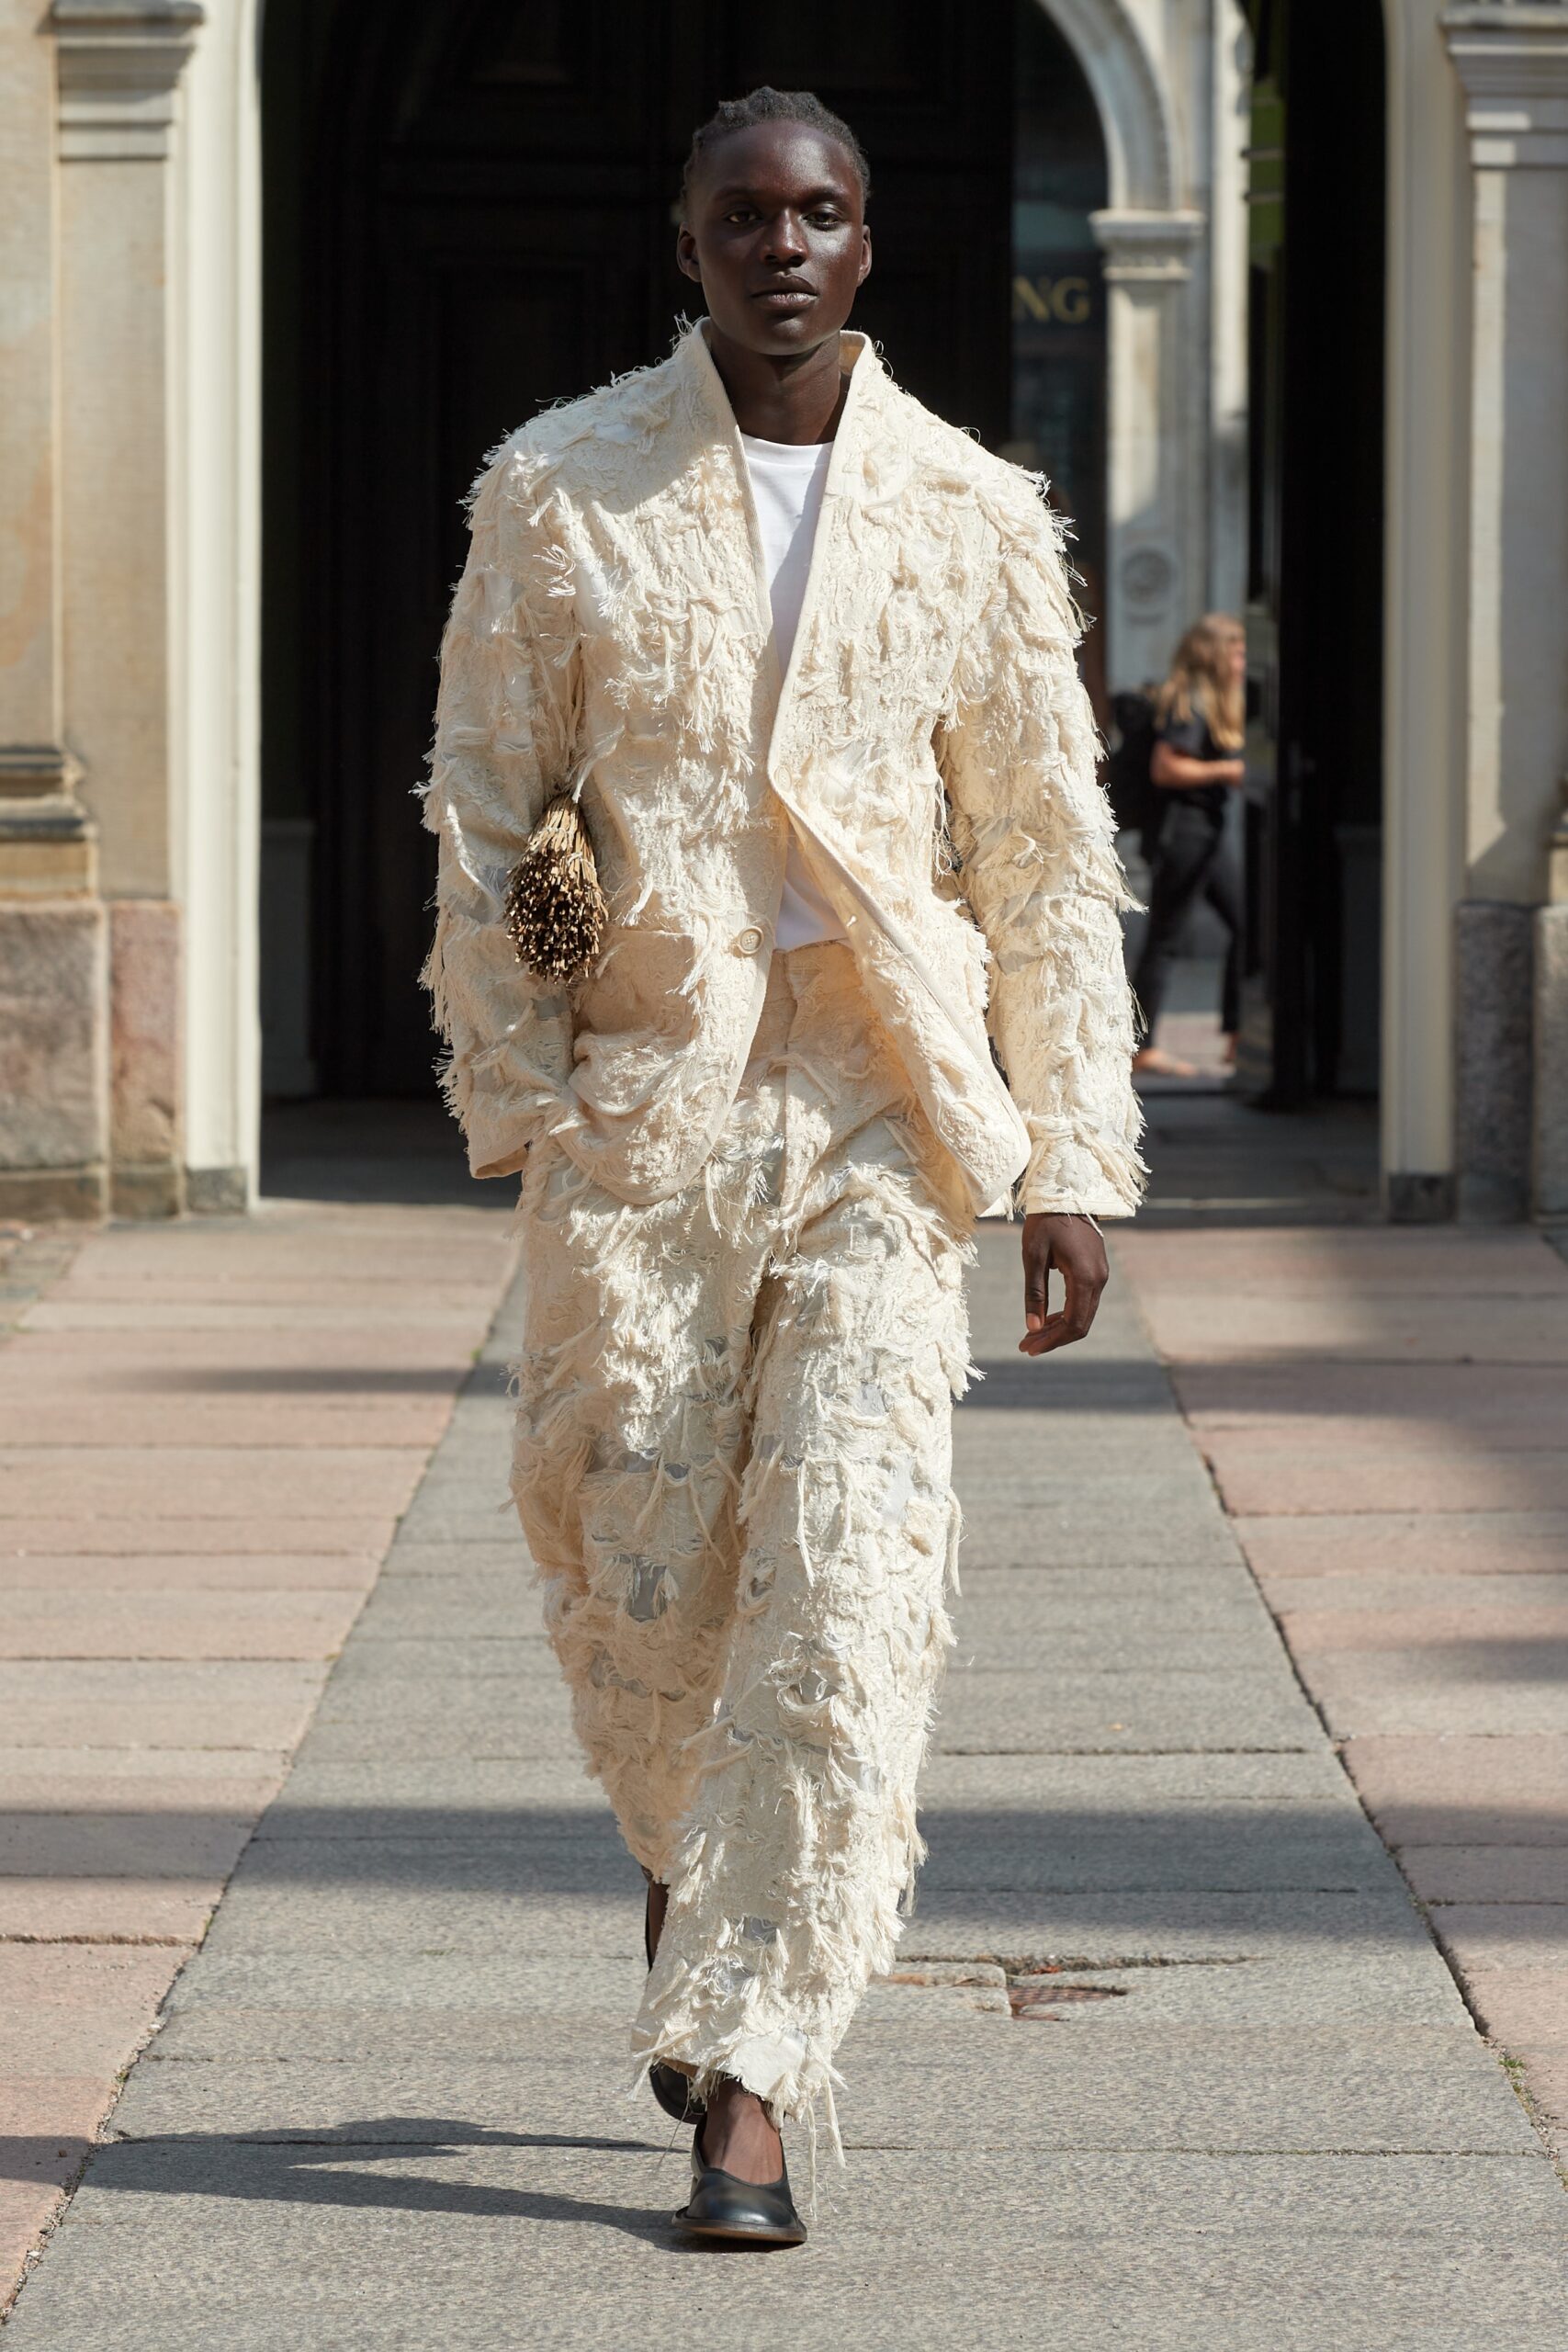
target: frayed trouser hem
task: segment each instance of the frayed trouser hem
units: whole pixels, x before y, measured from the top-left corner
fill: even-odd
[[[829,2148],[840,2169],[846,2164],[834,2092],[842,2086],[842,2077],[829,2060],[808,2050],[802,2052],[799,2035],[773,2036],[739,2031],[707,2046],[710,2054],[701,2062],[689,2055],[682,2037],[663,2038],[637,2054],[631,2084],[633,2096],[642,2089],[655,2063],[673,2064],[689,2075],[695,2097],[705,2103],[722,2081],[735,2082],[762,2101],[776,2125],[798,2123],[807,2131],[808,2209],[815,2211],[816,2167],[819,2133],[825,2132]]]

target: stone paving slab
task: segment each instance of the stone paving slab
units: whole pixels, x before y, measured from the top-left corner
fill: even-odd
[[[1443,1906],[1432,1913],[1434,1926],[1444,1946],[1454,1958],[1465,1981],[1479,1987],[1491,1972],[1522,1969],[1568,1969],[1568,1913],[1562,1905],[1467,1903]]]
[[[353,1588],[338,1592],[233,1590],[219,1594],[148,1589],[112,1596],[56,1587],[51,1591],[12,1591],[0,1616],[0,1659],[310,1660],[336,1655],[358,1610],[362,1592]]]
[[[11,1876],[75,1881],[111,1877],[224,1882],[248,1839],[257,1813],[267,1798],[252,1785],[252,1804],[234,1804],[227,1813],[199,1805],[195,1799],[185,1811],[164,1804],[157,1810],[140,1813],[120,1808],[96,1813],[82,1810],[83,1797],[76,1786],[54,1790],[54,1803],[29,1812],[10,1807],[0,1820],[0,1871]]]
[[[214,1399],[167,1394],[147,1400],[113,1396],[96,1400],[93,1416],[94,1436],[107,1447],[141,1449],[177,1441],[186,1447],[248,1448],[403,1447],[428,1451],[440,1438],[450,1403],[439,1396],[395,1396],[367,1404],[331,1391],[326,1397],[305,1400],[259,1396]],[[62,1422],[59,1398],[36,1401],[8,1398],[4,1411],[7,1441],[29,1448],[55,1447],[73,1442]]]
[[[138,1448],[82,1445],[68,1451],[58,1447],[0,1447],[0,1511],[6,1516],[109,1516],[118,1520],[186,1514],[194,1518],[308,1516],[348,1517],[403,1509],[419,1477],[424,1449],[353,1448],[284,1449],[164,1446],[152,1457]]]
[[[283,1771],[484,1334],[512,1262],[503,1221],[425,1213],[389,1232],[368,1208],[322,1232],[309,1211],[246,1222],[112,1230],[86,1240],[40,1304],[23,1304],[0,1358],[0,2305],[59,2204],[177,1971],[201,1939],[227,1879]],[[399,1244],[422,1243],[429,1290],[398,1289]],[[351,1281],[357,1253],[387,1278]],[[446,1248],[455,1256],[448,1286],[435,1286]]]
[[[1472,2037],[1466,2048],[1456,2025],[1342,2027],[1142,2029],[1117,2016],[1114,2025],[1057,2028],[983,2017],[910,2036],[899,2026],[857,2025],[843,2052],[857,2086],[840,2114],[846,2147],[966,2150],[1029,2147],[1047,2113],[1053,2148],[1532,2154],[1540,2145],[1500,2065]],[[350,2017],[332,2027],[298,2014],[272,2023],[273,2037],[293,2030],[296,2054],[271,2063],[197,2056],[199,2027],[170,2032],[170,2056],[150,2056],[137,2069],[114,2117],[118,2134],[147,2140],[177,2131],[326,2132],[348,2116],[389,2118],[389,2136],[409,2136],[404,2118],[457,2114],[486,2129],[507,2129],[525,2116],[532,2130],[598,2137],[640,2129],[669,2144],[651,2099],[627,2100],[627,2066],[608,2054],[603,2029],[546,2018],[536,2055],[507,2055],[516,2020],[434,2021],[431,2049],[421,2048],[424,2018],[408,2018],[401,2048],[389,2033],[355,2046],[358,2022]],[[919,2095],[934,2075],[943,2083],[940,2100]]]
[[[538,1609],[517,1536],[488,1507],[504,1484],[506,1421],[492,1388],[467,1402],[388,1559],[385,1581],[333,1671],[289,1784],[250,1846],[11,2324],[32,2352],[207,2344],[372,2352],[410,2342],[511,2348],[536,2320],[551,2347],[619,2340],[686,2346],[695,2333],[750,2347],[1111,2342],[1245,2352],[1361,2352],[1375,2308],[1378,2352],[1534,2340],[1562,2292],[1565,2205],[1538,2135],[1360,1810],[1274,1636],[1200,1464],[1158,1438],[1158,1470],[1116,1487],[1111,1396],[1134,1376],[1139,1416],[1156,1409],[1150,1353],[1124,1294],[1084,1351],[1053,1363],[1032,1407],[1013,1367],[960,1412],[957,1453],[971,1520],[964,1572],[977,1606],[947,1682],[925,1803],[931,1857],[893,1984],[873,1989],[843,2052],[847,2175],[822,2165],[817,2233],[795,2265],[748,2266],[745,2295],[674,2246],[664,2216],[684,2192],[680,2139],[645,2096],[626,2099],[626,2022],[641,1973],[638,1883],[572,1752],[565,1700],[526,1614]],[[976,1284],[976,1352],[1003,1366],[1017,1321],[1016,1235],[987,1232]],[[1011,2017],[1006,1973],[1055,1971],[1030,2022]]]
[[[1560,1735],[1568,1731],[1568,1690],[1560,1656],[1533,1654],[1530,1645],[1472,1645],[1450,1655],[1442,1649],[1383,1650],[1367,1657],[1337,1652],[1313,1653],[1312,1685],[1332,1735],[1341,1740],[1367,1735],[1528,1734]]]
[[[1124,1254],[1246,1552],[1313,1698],[1483,2021],[1492,2022],[1483,1988],[1497,1976],[1568,1962],[1568,1266],[1535,1234],[1457,1231],[1413,1237],[1392,1232],[1212,1235],[1183,1257],[1184,1237],[1134,1237]],[[1562,2114],[1559,2065],[1535,2005],[1503,2045],[1523,2061],[1520,2089],[1554,2138]],[[1210,1284],[1201,1313],[1188,1314],[1198,1275]]]
[[[141,1877],[131,1871],[93,1878],[80,1872],[70,1876],[0,1875],[0,1939],[51,1944],[79,1942],[192,1946],[202,1937],[222,1888],[222,1877]],[[107,2107],[107,2086],[100,2084],[100,2114]]]
[[[80,1554],[32,1553],[0,1555],[0,1593],[96,1593],[236,1592],[249,1596],[262,1587],[268,1592],[367,1591],[378,1566],[374,1553],[283,1553],[267,1555],[237,1551],[156,1553],[136,1551]]]
[[[936,1747],[944,1751],[1030,1753],[1057,1750],[1154,1750],[1301,1747],[1306,1738],[1296,1686],[1281,1664],[1262,1671],[1217,1668],[1183,1673],[1122,1672],[1109,1668],[1089,1674],[1035,1671],[969,1673],[949,1668],[935,1736]]]
[[[37,1561],[55,1556],[124,1558],[221,1555],[255,1556],[337,1555],[376,1559],[390,1542],[397,1523],[394,1516],[326,1518],[284,1514],[270,1510],[251,1517],[194,1518],[165,1516],[127,1520],[111,1511],[92,1518],[70,1515],[0,1519],[0,1559]]]
[[[1117,1236],[1119,1260],[1129,1269],[1140,1298],[1210,1287],[1230,1297],[1319,1298],[1327,1288],[1350,1298],[1433,1296],[1444,1301],[1466,1296],[1536,1299],[1548,1291],[1568,1302],[1568,1265],[1549,1263],[1537,1235],[1526,1229],[1468,1227],[1459,1249],[1450,1234],[1381,1226],[1356,1231],[1280,1227],[1262,1233],[1224,1229],[1170,1234],[1135,1227]]]
[[[1402,1364],[1399,1381],[1391,1383],[1383,1365],[1306,1361],[1277,1364],[1183,1363],[1171,1366],[1171,1381],[1190,1424],[1206,1438],[1212,1432],[1252,1433],[1276,1443],[1289,1430],[1341,1450],[1382,1449],[1391,1443],[1442,1448],[1481,1438],[1490,1450],[1560,1446],[1568,1417],[1568,1367],[1441,1363]]]
[[[1568,1363],[1568,1305],[1562,1296],[1391,1296],[1379,1298],[1239,1295],[1224,1298],[1205,1290],[1151,1293],[1148,1304],[1151,1329],[1161,1351],[1188,1363],[1242,1363],[1312,1359],[1392,1364],[1461,1361],[1478,1363],[1562,1365]]]
[[[1429,1650],[1475,1674],[1510,1675],[1532,1663],[1546,1677],[1562,1668],[1568,1645],[1568,1605],[1533,1604],[1513,1589],[1500,1594],[1494,1586],[1479,1606],[1426,1606],[1279,1609],[1280,1622],[1297,1658],[1319,1652],[1336,1653]]]
[[[1568,1459],[1542,1442],[1533,1449],[1510,1448],[1489,1452],[1420,1450],[1346,1451],[1329,1440],[1265,1443],[1251,1432],[1235,1436],[1206,1435],[1203,1446],[1227,1509],[1238,1515],[1404,1511],[1499,1512],[1568,1510]]]
[[[728,2270],[710,2286],[669,2238],[663,2217],[681,2194],[681,2156],[653,2157],[638,2145],[558,2146],[523,2125],[491,2135],[456,2122],[446,2137],[408,2145],[344,2140],[325,2148],[230,2139],[106,2150],[81,2198],[83,2253],[57,2307],[84,2352],[118,2345],[112,2311],[128,2287],[157,2302],[171,2352],[222,2341],[272,2351],[314,2339],[353,2352],[404,2341],[410,2298],[419,2301],[419,2341],[436,2346],[514,2345],[534,2315],[547,2312],[550,2345],[603,2346],[606,2309],[636,2308],[641,2323],[679,2296],[720,2345],[840,2352],[845,2345],[1099,2343],[1116,2339],[1210,2352],[1217,2340],[1310,2352],[1359,2344],[1367,2309],[1377,2307],[1386,2352],[1472,2352],[1486,2342],[1534,2340],[1551,2312],[1551,2255],[1533,2255],[1490,2282],[1486,2250],[1524,2214],[1544,2234],[1554,2222],[1546,2192],[1521,2195],[1518,2158],[1450,2158],[1429,2188],[1418,2158],[973,2154],[963,2244],[953,2245],[951,2166],[940,2156],[865,2151],[844,2179],[825,2177],[808,2293],[781,2263],[747,2266],[742,2322]],[[25,2309],[16,2322],[21,2344],[49,2342]],[[277,2283],[260,2303],[244,2290],[260,2275]],[[896,2298],[874,2293],[883,2275],[901,2280]]]
[[[1535,1572],[1499,1572],[1490,1577],[1481,1574],[1359,1576],[1352,1578],[1272,1576],[1258,1580],[1278,1620],[1297,1619],[1304,1631],[1308,1621],[1343,1613],[1348,1623],[1364,1613],[1443,1612],[1461,1625],[1478,1614],[1490,1623],[1514,1627],[1545,1608],[1568,1613],[1568,1571],[1543,1568]],[[1293,1649],[1298,1645],[1295,1623],[1290,1632]]]
[[[1519,1511],[1423,1515],[1419,1512],[1342,1514],[1306,1518],[1237,1518],[1235,1531],[1255,1572],[1263,1580],[1286,1574],[1359,1578],[1364,1576],[1512,1575],[1560,1571],[1568,1556],[1568,1510]]]
[[[1401,1866],[1418,1900],[1428,1905],[1478,1902],[1556,1904],[1568,1906],[1568,1856],[1558,1847],[1540,1844],[1511,1846],[1491,1842],[1472,1847],[1405,1845],[1401,1851]]]
[[[1346,1765],[1381,1833],[1392,1846],[1478,1843],[1568,1845],[1568,1735],[1468,1736],[1439,1734],[1421,1739],[1370,1736],[1345,1743]]]

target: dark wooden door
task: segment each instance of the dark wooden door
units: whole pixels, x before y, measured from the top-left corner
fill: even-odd
[[[268,184],[268,495],[283,502],[268,571],[269,763],[315,822],[313,1047],[322,1091],[348,1095],[426,1093],[434,1082],[428,1011],[415,978],[426,944],[434,857],[412,801],[429,740],[439,632],[465,541],[460,499],[486,451],[539,407],[663,354],[680,312],[700,310],[700,293],[673,267],[674,198],[691,130],[719,98],[764,82],[812,88],[853,123],[873,158],[875,267],[856,314],[910,390],[996,444],[1009,434],[1010,10],[941,0],[886,0],[852,8],[796,0],[385,0],[371,13],[347,0],[269,0],[264,89]]]
[[[1255,1100],[1290,1108],[1315,1095],[1375,1087],[1382,794],[1384,64],[1379,0],[1251,0],[1255,53],[1250,198],[1251,492],[1248,628],[1256,709],[1248,758],[1257,778],[1248,803],[1248,944],[1240,1080]]]

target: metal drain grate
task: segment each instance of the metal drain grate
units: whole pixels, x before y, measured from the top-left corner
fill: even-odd
[[[1125,1997],[1128,1987],[1063,1982],[1057,1972],[1048,1969],[1037,1973],[1010,1976],[1008,1986],[1008,2006],[1014,2018],[1023,2021],[1063,2021],[1059,2013],[1066,2006],[1114,2000]]]

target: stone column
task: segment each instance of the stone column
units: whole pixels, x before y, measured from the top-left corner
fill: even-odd
[[[1548,899],[1535,916],[1534,1001],[1533,1207],[1536,1216],[1548,1220],[1568,1219],[1568,776],[1563,776],[1558,822],[1549,847]]]
[[[0,1216],[95,1216],[105,1206],[107,1111],[104,911],[97,898],[95,830],[76,795],[78,766],[65,746],[62,699],[59,474],[53,53],[28,0],[0,0],[0,276],[6,296],[0,307]]]
[[[1568,602],[1568,6],[1559,0],[1527,6],[1489,0],[1447,11],[1442,31],[1464,96],[1472,177],[1473,258],[1469,468],[1470,517],[1464,882],[1456,944],[1456,1170],[1460,1214],[1490,1218],[1526,1216],[1545,1163],[1540,1138],[1559,1132],[1564,1108],[1550,1098],[1563,1078],[1545,1042],[1561,1020],[1540,998],[1553,984],[1535,955],[1551,934],[1534,917],[1547,897],[1548,842],[1555,820],[1568,718],[1562,645]]]
[[[183,1204],[180,1067],[181,931],[175,860],[180,800],[178,476],[169,458],[181,431],[175,367],[183,222],[171,188],[180,79],[204,14],[198,0],[52,0],[58,80],[63,696],[68,738],[82,764],[82,795],[97,826],[101,886],[108,916],[109,1205],[121,1216],[170,1215]]]
[[[1183,349],[1179,314],[1191,274],[1190,254],[1205,230],[1204,215],[1196,211],[1112,209],[1093,215],[1094,232],[1105,254],[1108,310],[1108,665],[1112,687],[1133,686],[1163,673],[1178,633],[1206,602],[1205,532],[1190,510],[1193,484],[1188,461],[1191,352]]]

